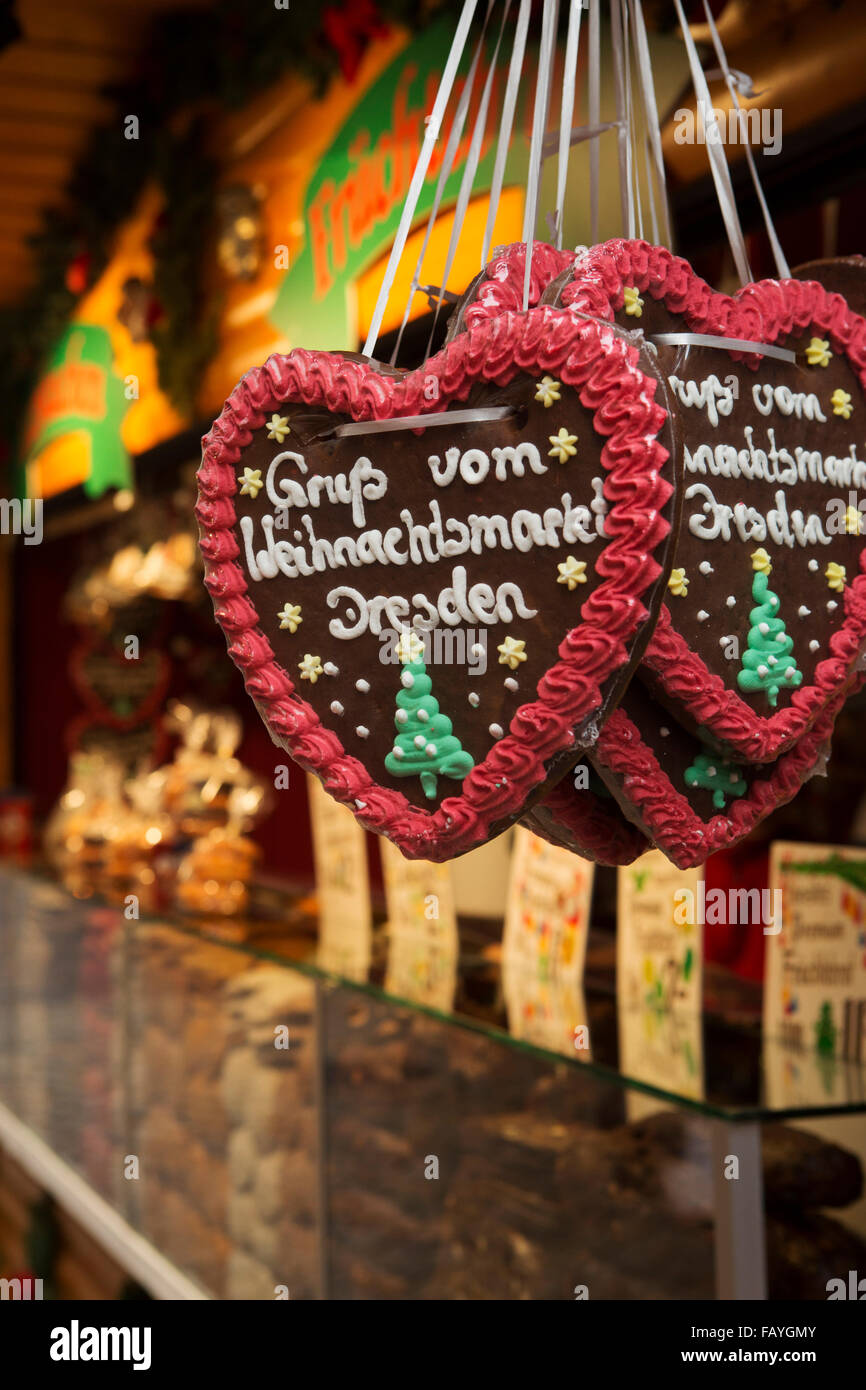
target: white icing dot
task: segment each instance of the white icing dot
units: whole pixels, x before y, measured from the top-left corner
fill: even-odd
[[[356,798],[355,802],[357,809],[366,809],[366,802]]]
[[[402,760],[404,756],[404,752],[403,749],[396,745],[395,745],[392,751],[394,757],[399,760]]]
[[[757,671],[759,676],[764,677],[769,674],[768,667],[764,665],[758,665]]]
[[[815,652],[819,650],[820,646],[820,641],[813,639],[809,644],[809,651]]]
[[[670,731],[668,727],[662,726],[659,731],[661,737],[666,738],[670,736]]]
[[[369,693],[370,687],[369,682],[364,679],[358,679],[355,683],[355,688],[360,692],[365,694]]]
[[[718,770],[713,766],[707,766],[707,775],[711,777],[715,776]]]
[[[785,678],[789,679],[793,677],[795,673],[793,667],[789,666],[784,672]]]
[[[768,658],[768,664],[771,666],[775,666],[777,663],[777,658],[771,654]]]
[[[765,622],[763,622],[758,625],[759,631],[762,635],[767,635],[769,632],[769,625]]]
[[[418,748],[424,748],[426,743],[426,739],[423,735],[419,735],[414,737],[414,745]]]
[[[337,676],[339,673],[339,667],[330,661],[325,663],[324,664],[323,669],[325,674],[329,676]]]
[[[432,758],[436,756],[437,752],[437,748],[435,744],[431,743],[426,745],[425,752],[428,757]]]
[[[428,711],[422,708],[417,711],[417,715],[418,719],[422,722],[426,722],[429,718]]]
[[[407,722],[409,717],[408,711],[404,709],[397,709],[395,717],[397,722],[402,724]]]
[[[770,606],[774,608],[778,605],[778,598],[774,596],[770,600]]]
[[[470,692],[468,695],[468,701],[473,708],[478,707],[480,702],[480,698],[478,694],[474,692]]]
[[[330,710],[336,715],[341,716],[344,712],[344,705],[339,701],[336,700],[330,703]]]
[[[786,640],[786,635],[783,631],[782,633],[777,634],[775,639],[777,642],[784,643]]]
[[[502,727],[498,724],[494,723],[489,726],[489,732],[493,738],[498,739],[502,737],[504,732]]]
[[[836,601],[831,600],[826,604],[828,612],[834,612],[838,606]]]
[[[803,618],[810,615],[811,610],[807,607],[805,605],[801,605],[798,609],[798,617]]]
[[[413,687],[415,679],[412,672],[404,670],[401,676],[401,682],[404,687],[408,689]]]
[[[808,565],[808,569],[813,572],[817,571],[819,567],[818,561],[813,558],[809,560]]]
[[[509,691],[516,692],[519,688],[519,683],[514,677],[507,677],[504,681],[504,685]]]
[[[365,739],[369,736],[369,729],[365,726],[361,725],[357,726],[355,731],[358,736]]]
[[[294,539],[300,542],[303,538],[303,534],[300,530],[296,529],[294,532]]]
[[[730,641],[730,637],[726,636],[719,637],[719,645],[723,647]]]
[[[474,643],[471,648],[471,655],[478,656],[483,654],[485,650],[483,643]]]
[[[706,610],[700,610],[697,614],[697,621],[702,622],[708,620],[710,615]]]
[[[705,575],[708,575],[714,572],[712,565],[708,561],[700,562],[699,568],[700,572]]]
[[[726,600],[726,603],[729,608],[735,606],[737,601],[735,596],[729,595]]]
[[[355,621],[357,617],[356,609],[349,607],[346,611],[346,615],[349,621]]]

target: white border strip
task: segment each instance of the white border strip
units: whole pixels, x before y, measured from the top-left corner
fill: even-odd
[[[156,1298],[162,1300],[207,1301],[211,1296],[179,1270],[135,1230],[32,1130],[0,1101],[0,1146],[84,1228],[111,1257]]]

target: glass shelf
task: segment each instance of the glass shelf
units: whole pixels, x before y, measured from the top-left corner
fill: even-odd
[[[360,980],[321,969],[313,900],[269,890],[249,920],[227,923],[156,917],[129,922],[120,906],[74,898],[48,876],[0,868],[0,1103],[192,1283],[218,1298],[336,1298],[571,1297],[582,1273],[572,1251],[556,1263],[562,1213],[582,1187],[579,1227],[598,1297],[711,1297],[714,1288],[709,1121],[722,1121],[727,1135],[760,1122],[866,1113],[866,1067],[789,1049],[761,1035],[759,991],[708,973],[702,1016],[655,1009],[627,1015],[617,1008],[613,937],[601,934],[590,941],[582,1002],[592,1053],[554,1049],[510,1030],[496,924],[463,921],[452,1010],[386,992],[387,937],[381,923],[374,933],[371,965]],[[667,1294],[641,1292],[651,1273],[635,1266],[635,1244],[671,1224],[664,1202],[640,1194],[621,1211],[608,1190],[621,1183],[623,1153],[647,1144],[660,1173],[691,1172],[690,1213],[676,1212],[686,1245],[670,1252],[683,1277]],[[624,1232],[601,1259],[592,1236],[597,1209]],[[487,1204],[488,1237],[476,1232],[477,1203]],[[426,1180],[433,1159],[443,1180]],[[570,1019],[576,1001],[556,1003]],[[806,1295],[782,1280],[785,1296]]]

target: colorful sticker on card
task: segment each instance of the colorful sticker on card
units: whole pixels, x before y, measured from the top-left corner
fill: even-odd
[[[785,1052],[809,1055],[819,1067],[823,1102],[847,1089],[847,1069],[836,1065],[842,1058],[850,1062],[866,1062],[866,852],[842,846],[777,842],[771,847],[769,891],[778,907],[779,932],[767,935],[764,1001],[764,1036],[782,1049],[774,1049],[773,1083],[781,1101],[787,1093],[790,1069],[785,1063]]]
[[[365,833],[348,809],[330,797],[316,778],[307,775],[307,785],[312,833],[319,918],[318,963],[322,968],[355,980],[366,980],[369,971],[372,949],[372,915]]]
[[[520,826],[516,827],[503,941],[502,976],[509,1028],[513,1035],[553,1051],[585,1061],[592,1055],[582,984],[595,865],[564,849],[552,845]]]
[[[388,960],[385,987],[388,992],[432,1008],[451,1010],[456,990],[458,943],[457,921],[450,865],[419,860],[407,861],[398,849],[382,837],[380,843],[388,916]]]
[[[702,994],[702,939],[703,869],[679,870],[661,852],[653,850],[617,872],[617,992],[621,1072],[666,1092],[692,1099],[704,1097],[701,1012]],[[659,1109],[659,1101],[631,1093],[627,1105],[630,1121]]]

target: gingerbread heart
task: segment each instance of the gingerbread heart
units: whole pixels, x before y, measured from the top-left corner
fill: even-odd
[[[587,761],[581,761],[555,787],[522,818],[523,825],[551,843],[568,849],[579,856],[607,866],[627,866],[653,846],[642,832],[624,816],[615,799]]]
[[[683,722],[725,751],[750,762],[770,762],[795,744],[847,683],[866,635],[863,515],[866,511],[866,458],[859,421],[866,421],[866,322],[841,297],[813,281],[761,281],[731,297],[713,292],[680,257],[641,241],[613,241],[589,250],[549,288],[545,298],[596,317],[638,327],[657,348],[659,367],[668,384],[684,457],[683,515],[665,608],[641,667],[641,676]],[[665,336],[687,334],[759,343],[764,353],[665,341]],[[794,361],[771,355],[779,349]]]
[[[503,314],[463,332],[415,372],[399,375],[342,355],[300,350],[273,358],[241,380],[204,442],[197,511],[209,590],[232,656],[274,740],[309,770],[371,830],[387,835],[409,856],[443,860],[470,849],[516,820],[591,744],[639,659],[660,605],[668,564],[674,503],[673,464],[660,436],[666,425],[662,386],[647,359],[617,330],[547,307]]]
[[[808,778],[825,766],[835,719],[850,689],[840,691],[793,748],[771,764],[747,765],[728,761],[671,720],[664,722],[664,714],[639,682],[632,682],[621,704],[607,723],[592,754],[592,765],[614,794],[628,819],[681,869],[703,864],[713,853],[737,844],[774,810],[790,801]],[[569,827],[574,808],[567,806],[554,815],[557,833]],[[586,794],[572,790],[572,800]],[[854,677],[854,687],[859,688],[860,678]]]

